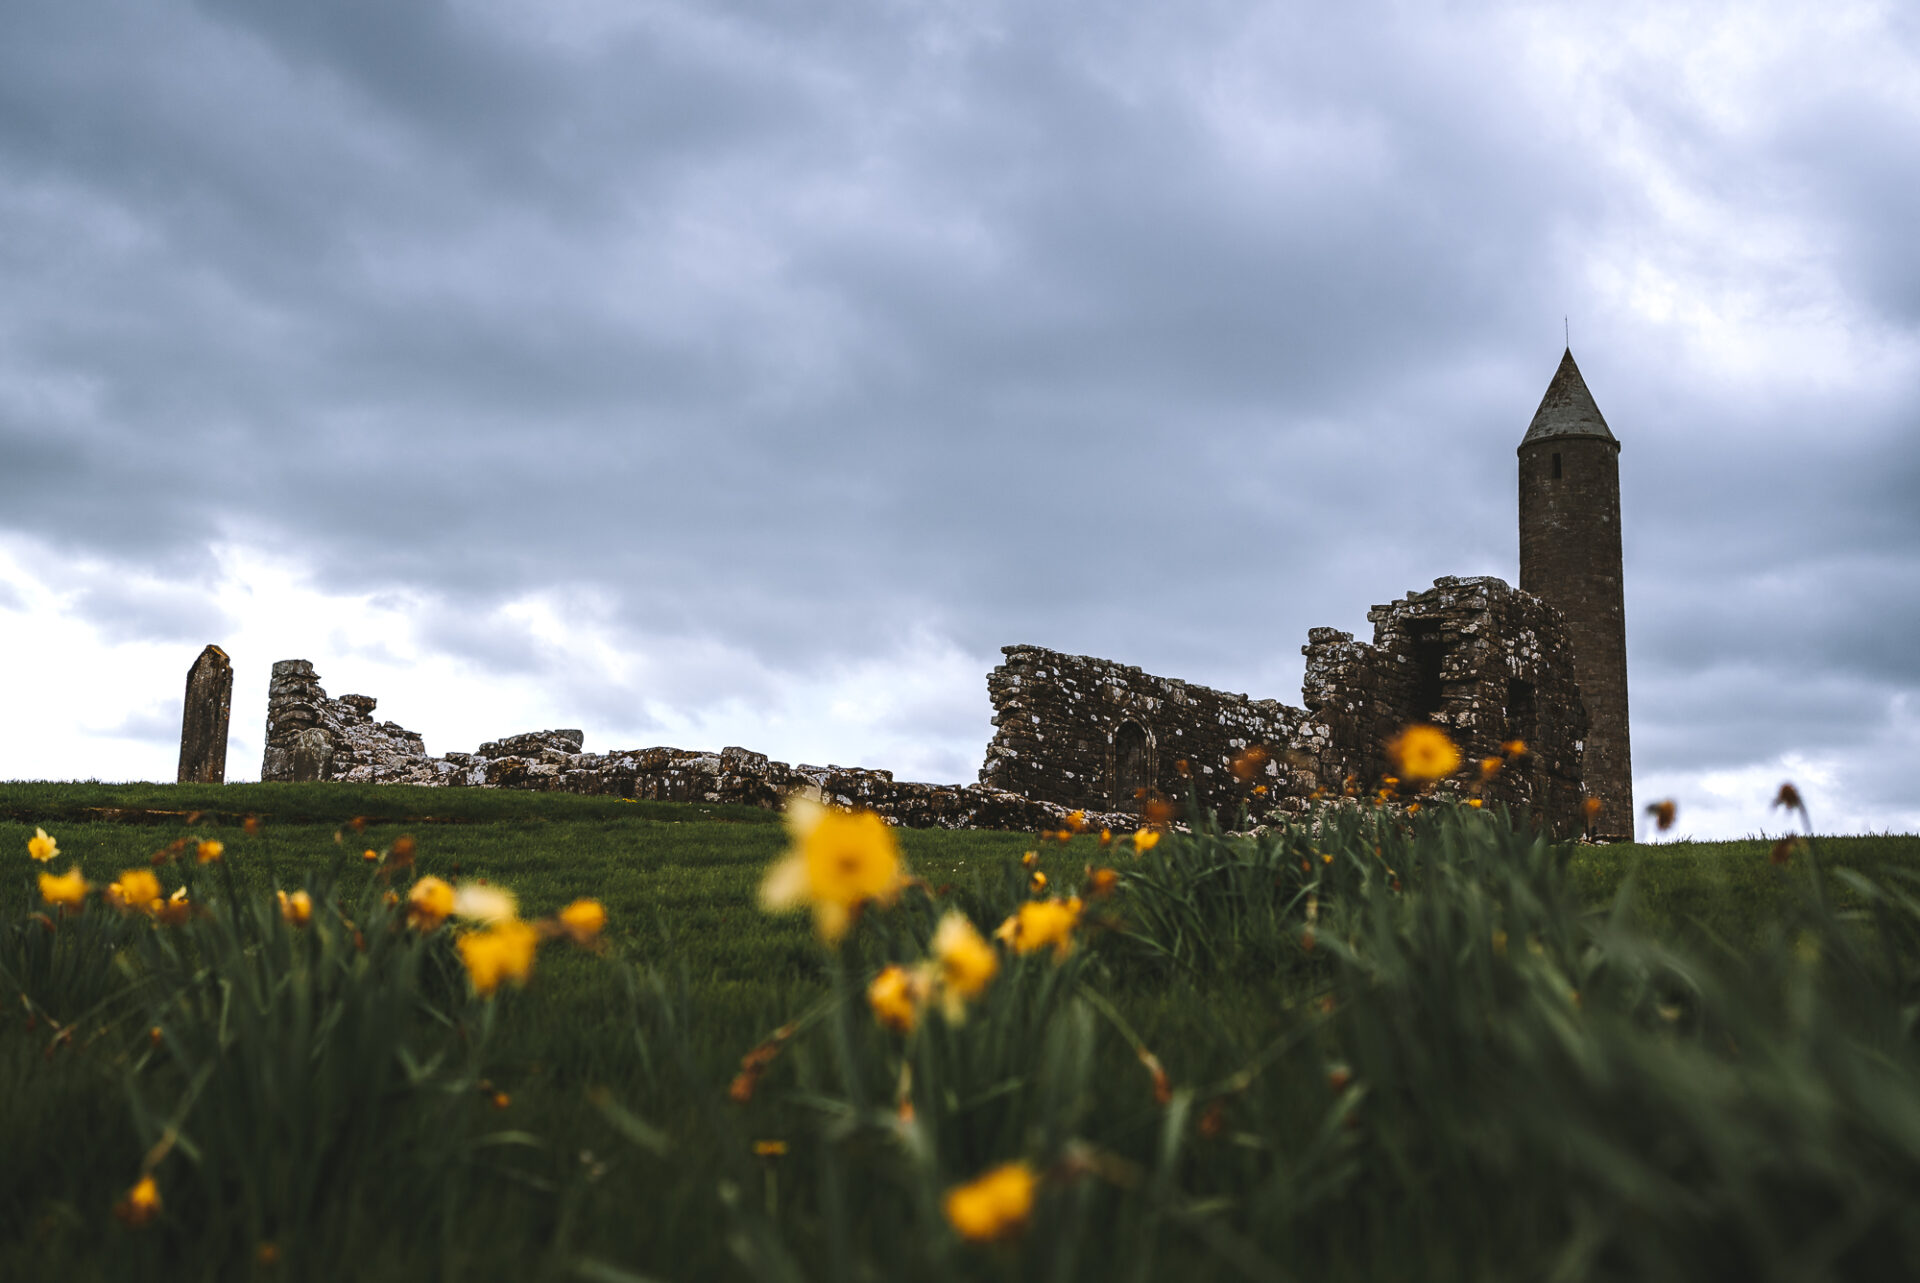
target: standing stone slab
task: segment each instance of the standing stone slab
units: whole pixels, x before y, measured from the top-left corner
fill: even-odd
[[[177,783],[223,783],[229,728],[233,675],[229,657],[219,646],[208,644],[189,670],[186,682]]]

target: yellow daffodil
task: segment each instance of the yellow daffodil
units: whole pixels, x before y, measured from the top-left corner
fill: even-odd
[[[505,889],[483,883],[463,882],[455,891],[452,913],[463,918],[491,923],[518,919],[517,901],[514,895]]]
[[[1012,1162],[992,1170],[972,1182],[952,1188],[946,1194],[943,1206],[948,1221],[962,1238],[978,1242],[999,1240],[1015,1236],[1024,1230],[1031,1214],[1037,1182],[1036,1174],[1026,1162]]]
[[[1472,808],[1480,810],[1483,806],[1483,799],[1476,797],[1467,800],[1467,805]]]
[[[539,936],[535,928],[516,919],[509,918],[496,921],[486,929],[463,934],[455,942],[475,992],[484,996],[493,994],[503,979],[523,986],[531,972]]]
[[[151,1174],[146,1174],[115,1204],[114,1211],[117,1218],[130,1228],[142,1228],[154,1220],[162,1209],[162,1202],[157,1183]]]
[[[956,1023],[964,1013],[964,1003],[984,992],[999,971],[999,957],[964,914],[950,910],[941,920],[931,940],[931,949],[938,968],[939,984],[945,1010],[949,1020]]]
[[[36,827],[34,836],[27,841],[30,857],[37,862],[46,863],[55,858],[59,853],[57,841],[40,828]]]
[[[298,890],[289,895],[284,891],[276,892],[280,911],[283,919],[296,926],[304,926],[311,920],[312,904],[310,894],[304,890]]]
[[[1677,803],[1671,799],[1649,804],[1646,809],[1648,814],[1654,817],[1658,830],[1663,832],[1673,828],[1677,814]]]
[[[802,796],[789,799],[785,819],[794,844],[769,871],[760,889],[761,906],[775,913],[810,904],[819,936],[829,944],[839,942],[851,924],[853,909],[869,900],[891,904],[904,882],[898,843],[886,822],[874,812],[831,809]]]
[[[1037,894],[1044,891],[1048,884],[1048,877],[1044,871],[1036,869],[1030,875],[1031,890]]]
[[[1490,780],[1499,774],[1504,764],[1504,759],[1497,756],[1490,756],[1481,759],[1479,766],[1481,780]]]
[[[150,870],[124,870],[119,879],[107,886],[106,893],[108,900],[123,911],[151,912],[154,904],[160,899],[161,889],[158,880]]]
[[[1083,810],[1075,810],[1066,815],[1063,822],[1065,829],[1071,834],[1076,834],[1085,830],[1087,824],[1086,815]]]
[[[203,864],[220,859],[224,851],[224,845],[220,840],[207,839],[197,842],[196,852],[198,861]]]
[[[595,941],[604,928],[607,920],[606,910],[600,902],[593,899],[577,899],[558,912],[557,919],[562,929],[576,944],[585,945]]]
[[[1025,903],[997,929],[995,935],[1021,954],[1031,954],[1048,947],[1054,948],[1056,960],[1065,959],[1072,946],[1073,933],[1080,922],[1082,903],[1077,896],[1066,900],[1052,899]]]
[[[1445,732],[1431,725],[1417,724],[1408,727],[1388,745],[1388,751],[1402,775],[1413,781],[1429,781],[1444,778],[1459,768],[1461,760],[1459,751]]]
[[[55,876],[45,872],[40,873],[38,879],[40,895],[48,904],[69,907],[78,907],[83,903],[89,887],[76,864],[65,875]]]
[[[911,1033],[917,1021],[919,1009],[926,996],[924,984],[899,964],[891,964],[879,972],[868,987],[867,998],[876,1020],[884,1027],[901,1034]]]
[[[450,885],[438,877],[426,876],[417,880],[408,893],[406,914],[409,922],[422,931],[433,931],[455,911],[456,893]]]
[[[1160,841],[1161,835],[1158,831],[1150,829],[1143,829],[1136,832],[1132,837],[1137,854],[1143,854],[1153,848]]]
[[[1509,758],[1516,758],[1526,755],[1529,751],[1525,740],[1514,739],[1501,744],[1501,751]]]
[[[1110,868],[1101,868],[1088,870],[1088,894],[1096,898],[1105,898],[1113,894],[1119,878],[1117,870]]]

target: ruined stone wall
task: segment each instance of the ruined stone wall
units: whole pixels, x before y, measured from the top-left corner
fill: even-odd
[[[1409,724],[1425,721],[1447,730],[1471,765],[1516,738],[1530,749],[1486,786],[1486,794],[1565,832],[1579,829],[1584,720],[1563,620],[1555,609],[1495,578],[1442,578],[1431,589],[1371,610],[1372,643],[1326,627],[1309,631],[1303,709],[1146,674],[1139,668],[1027,646],[1006,647],[1006,661],[988,676],[996,729],[980,778],[984,784],[1063,805],[1120,811],[1132,808],[1138,786],[1184,800],[1189,782],[1175,767],[1184,760],[1200,802],[1231,823],[1243,805],[1255,824],[1302,810],[1317,793],[1370,792],[1392,773],[1384,745]],[[1253,746],[1266,751],[1250,778],[1237,777],[1231,764]]]
[[[366,695],[346,695],[335,699],[327,697],[311,664],[302,659],[275,662],[269,688],[266,744],[261,779],[298,782],[333,779],[365,782],[387,777],[427,758],[421,736],[391,722],[375,723],[370,716],[378,701]]]
[[[1149,674],[1136,667],[1029,646],[1004,647],[1005,661],[987,677],[996,729],[979,778],[983,784],[1066,806],[1118,812],[1138,811],[1138,789],[1183,801],[1191,783],[1203,804],[1231,819],[1244,803],[1256,823],[1281,812],[1304,810],[1308,796],[1321,785],[1317,761],[1328,731],[1300,709]],[[1252,747],[1265,754],[1245,779],[1236,775],[1232,764]]]
[[[735,746],[716,753],[663,747],[588,754],[580,730],[542,731],[487,742],[474,752],[428,756],[419,734],[371,719],[376,700],[359,694],[330,699],[306,660],[274,664],[262,778],[510,788],[772,807],[800,788],[914,827],[1057,829],[1071,810],[1085,811],[1092,826],[1131,829],[1144,797],[1158,795],[1184,804],[1190,790],[1226,823],[1264,823],[1305,811],[1315,796],[1371,792],[1391,771],[1384,744],[1409,724],[1426,721],[1447,730],[1471,764],[1517,738],[1530,748],[1486,786],[1486,794],[1565,833],[1579,830],[1585,718],[1563,618],[1555,608],[1494,578],[1442,578],[1430,589],[1372,609],[1373,641],[1324,627],[1309,632],[1303,709],[1155,676],[1135,667],[1028,646],[1011,646],[987,679],[996,729],[977,785],[961,786],[896,781],[890,771],[785,764]]]
[[[663,747],[596,753],[584,752],[584,733],[576,729],[531,732],[481,744],[476,752],[429,756],[419,735],[391,723],[373,723],[374,698],[362,696],[327,697],[310,662],[294,659],[274,664],[269,700],[267,745],[262,780],[336,780],[346,782],[509,788],[709,804],[733,803],[776,809],[790,792],[809,790],[838,805],[868,807],[896,823],[921,828],[990,828],[1039,831],[1064,827],[1070,808],[981,786],[938,785],[894,780],[892,772],[835,766],[789,765],[736,746],[712,752]],[[1084,816],[1089,826],[1132,829],[1131,816],[1093,813]]]
[[[1505,766],[1487,787],[1487,795],[1564,832],[1580,829],[1585,721],[1564,622],[1557,610],[1493,577],[1436,579],[1433,588],[1372,609],[1373,643],[1356,642],[1351,634],[1321,627],[1310,631],[1303,694],[1308,709],[1330,729],[1321,770],[1338,785],[1351,776],[1367,789],[1391,773],[1384,745],[1410,723],[1427,721],[1447,731],[1469,763],[1501,754],[1501,744],[1519,739],[1528,745],[1528,754]]]

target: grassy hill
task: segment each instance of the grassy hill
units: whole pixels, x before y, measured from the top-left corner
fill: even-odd
[[[1844,1277],[1916,1247],[1880,1217],[1883,1202],[1920,1193],[1920,1105],[1912,1022],[1888,1035],[1884,1014],[1920,1000],[1913,925],[1874,897],[1920,869],[1920,838],[1829,838],[1781,868],[1764,842],[1553,848],[1502,831],[1478,812],[1256,842],[1169,837],[1144,858],[1084,835],[1064,844],[1011,833],[899,832],[915,888],[892,910],[870,912],[843,949],[824,948],[805,916],[762,912],[755,889],[789,841],[779,817],[762,811],[481,790],[271,785],[200,786],[0,785],[0,965],[28,968],[38,901],[25,848],[37,825],[97,884],[185,839],[220,839],[221,861],[162,860],[166,889],[189,877],[214,917],[175,930],[86,911],[98,935],[88,1003],[63,1011],[50,981],[0,1024],[0,1274],[12,1277],[787,1277],[1108,1277],[1138,1267],[1141,1277],[1542,1277],[1552,1262],[1586,1262],[1566,1277],[1679,1275],[1712,1243],[1781,1277]],[[405,1079],[319,1089],[369,988],[384,893],[424,874],[512,889],[528,921],[591,895],[610,915],[599,952],[546,945],[527,988],[468,998],[448,931],[420,942],[393,925],[408,997],[384,1021],[409,1027]],[[1111,900],[1091,900],[1071,957],[1006,955],[996,989],[969,1023],[948,1027],[930,1009],[906,1042],[874,1025],[862,994],[879,967],[925,954],[936,917],[957,907],[985,931],[1047,889],[1081,891],[1100,866],[1123,875]],[[252,1054],[268,1067],[289,1033],[233,1034],[227,1007],[155,1006],[162,974],[291,992],[324,960],[322,921],[341,962],[334,1023],[301,1024],[305,1060],[234,1081],[280,1083],[257,1100],[193,1098],[195,1072],[221,1082]],[[1025,1235],[971,1245],[943,1217],[939,1191],[1018,1153],[1041,1161],[1040,1202]],[[1800,1131],[1783,1144],[1819,1170],[1673,1200],[1688,1181],[1725,1181],[1788,1118]],[[186,1135],[154,1169],[168,1204],[154,1225],[123,1230],[108,1213],[155,1145]],[[1800,1010],[1784,998],[1858,946],[1849,992],[1884,995],[1882,1007]],[[270,1162],[273,1147],[331,1156],[317,1192],[236,1198],[241,1184],[295,1180]],[[319,907],[311,930],[218,907],[270,902],[273,888],[311,888]],[[385,1118],[350,1164],[325,1143],[355,1116]],[[788,1024],[748,1100],[729,1100],[746,1056]],[[226,1048],[195,1061],[157,1011]],[[341,1118],[264,1142],[287,1110]],[[203,1140],[224,1110],[253,1120],[218,1145]],[[1869,1089],[1892,1142],[1859,1133]],[[403,834],[415,842],[414,867],[396,873],[390,854]],[[1869,1172],[1881,1183],[1873,1197],[1840,1197]]]

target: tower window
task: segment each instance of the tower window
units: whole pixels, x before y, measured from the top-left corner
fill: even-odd
[[[1552,454],[1551,463],[1551,475],[1553,479],[1560,479],[1562,476],[1562,462],[1560,453],[1556,452]]]

